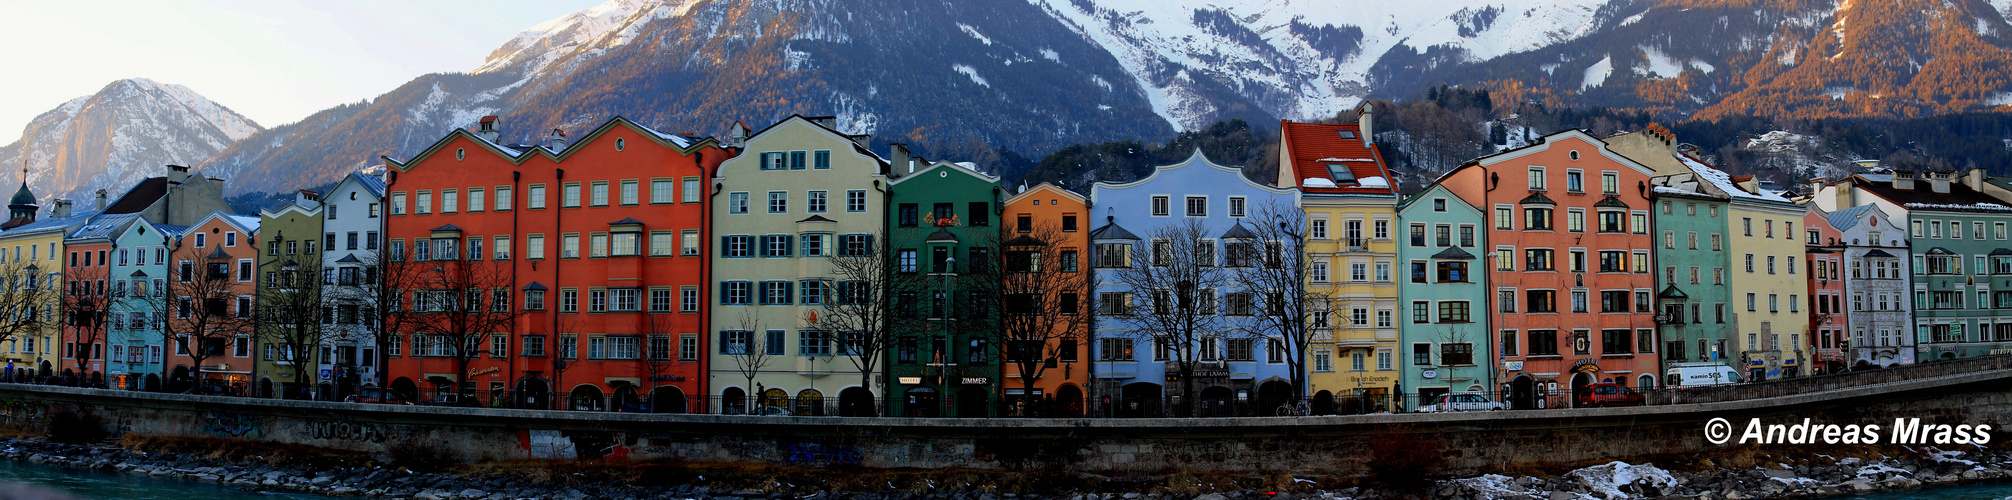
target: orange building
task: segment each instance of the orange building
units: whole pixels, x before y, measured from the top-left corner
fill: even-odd
[[[458,129],[406,162],[387,159],[394,172],[386,197],[387,283],[401,283],[415,292],[399,298],[405,314],[387,314],[387,327],[407,336],[385,348],[389,386],[396,393],[423,398],[447,392],[460,381],[476,395],[473,404],[535,408],[675,412],[700,411],[705,379],[707,248],[708,179],[717,165],[735,153],[712,139],[661,133],[617,116],[569,145],[563,132],[554,130],[541,146],[503,145],[497,119],[485,116],[477,133]],[[452,288],[478,289],[483,316],[462,321],[487,331],[452,339],[429,333],[451,330],[424,327],[427,308],[440,309],[443,303],[420,299],[429,281],[447,281]],[[476,351],[462,374],[455,343]]]
[[[171,336],[165,366],[172,366],[167,389],[178,393],[191,385],[218,386],[226,394],[250,395],[256,346],[252,328],[260,217],[238,216],[216,211],[185,230],[169,253],[170,282],[166,287],[167,312],[165,332]],[[202,356],[191,356],[193,349]]]
[[[1489,215],[1487,281],[1495,292],[1489,304],[1506,399],[1517,408],[1557,407],[1572,404],[1570,395],[1587,384],[1609,382],[1630,386],[1655,386],[1658,370],[1653,305],[1653,269],[1647,180],[1654,170],[1608,150],[1605,141],[1573,129],[1546,136],[1537,144],[1471,160],[1436,181]]]
[[[1006,259],[1003,290],[1008,294],[1007,315],[1001,319],[1001,334],[1006,345],[1001,388],[1006,400],[1015,402],[1013,410],[1021,414],[1082,416],[1090,365],[1083,349],[1087,346],[1090,318],[1085,310],[1090,280],[1086,262],[1088,245],[1088,198],[1045,182],[1011,197],[1003,205],[1001,245]]]

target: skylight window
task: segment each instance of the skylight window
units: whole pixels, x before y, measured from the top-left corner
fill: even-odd
[[[1352,130],[1340,130],[1339,135],[1341,139],[1347,139],[1351,140],[1357,138],[1357,133]]]
[[[1338,163],[1328,163],[1327,168],[1331,179],[1337,183],[1355,183],[1356,179],[1351,170],[1345,165]]]

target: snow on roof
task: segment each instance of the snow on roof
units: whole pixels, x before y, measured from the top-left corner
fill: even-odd
[[[1365,177],[1358,180],[1360,185],[1368,187],[1387,187],[1390,185],[1387,178],[1382,177]]]
[[[635,125],[665,141],[670,142],[681,148],[687,148],[692,144],[692,140],[681,135],[663,133],[645,125],[636,122]]]
[[[1376,160],[1369,158],[1321,158],[1316,162],[1372,162]]]
[[[1339,186],[1330,179],[1318,177],[1309,177],[1302,179],[1302,187],[1317,188],[1336,188]]]
[[[1710,182],[1733,197],[1773,202],[1788,203],[1793,202],[1776,193],[1765,190],[1756,190],[1760,193],[1750,193],[1739,187],[1728,173],[1706,165],[1682,154],[1678,154],[1677,158],[1693,171],[1697,173],[1699,178]]]
[[[1962,210],[1982,210],[2005,211],[2012,211],[2012,207],[1994,203],[1952,204],[1908,203],[1903,206],[1911,208],[1947,209]]]

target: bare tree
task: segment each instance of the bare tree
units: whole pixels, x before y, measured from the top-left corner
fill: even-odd
[[[98,343],[105,340],[110,301],[117,293],[107,288],[119,288],[107,282],[108,266],[71,267],[64,277],[64,281],[68,284],[61,299],[62,311],[67,332],[64,340],[66,347],[64,356],[73,360],[78,369],[75,374],[80,382],[89,379],[84,367],[88,367]]]
[[[66,302],[61,285],[59,269],[44,269],[38,266],[27,264],[18,259],[11,263],[0,267],[0,320],[0,344],[25,336],[38,336],[52,329],[59,328],[62,315],[58,307]]]
[[[176,261],[164,299],[173,305],[163,325],[163,334],[191,359],[190,375],[200,386],[202,365],[208,358],[221,355],[236,342],[239,336],[254,334],[254,322],[250,311],[231,311],[231,305],[240,294],[231,269],[237,259],[219,249],[206,253],[200,250],[188,260]]]
[[[738,321],[738,329],[727,332],[726,349],[734,363],[735,370],[743,376],[747,382],[745,388],[752,412],[760,412],[761,395],[755,388],[755,379],[774,359],[769,353],[760,322],[752,310],[744,310]]]
[[[508,287],[512,284],[508,262],[498,263],[482,260],[455,260],[453,250],[434,249],[436,255],[447,259],[402,261],[395,264],[390,274],[399,275],[396,280],[414,285],[412,306],[386,316],[398,318],[393,322],[412,327],[414,355],[452,358],[456,376],[456,392],[463,403],[473,401],[472,385],[466,380],[469,365],[488,350],[490,336],[511,331],[519,310],[509,303]]]
[[[1307,350],[1314,334],[1321,327],[1322,315],[1334,298],[1331,291],[1308,288],[1311,256],[1305,242],[1305,214],[1288,201],[1275,200],[1257,207],[1248,221],[1249,238],[1227,240],[1225,247],[1228,267],[1235,270],[1235,278],[1241,287],[1261,298],[1263,311],[1255,315],[1253,322],[1260,334],[1269,339],[1267,348],[1282,348],[1290,373],[1293,390],[1290,401],[1296,401],[1305,396],[1307,385],[1305,365]]]
[[[290,259],[266,260],[263,271],[264,286],[258,287],[256,306],[258,310],[257,338],[260,343],[276,348],[278,361],[292,366],[294,387],[283,387],[283,399],[305,399],[311,386],[315,354],[326,339],[324,324],[352,318],[328,317],[337,316],[332,309],[324,313],[324,292],[333,277],[325,275],[318,258],[310,258],[304,263]],[[353,310],[344,314],[356,314]]]
[[[1234,274],[1216,263],[1214,247],[1203,241],[1209,237],[1206,226],[1198,219],[1187,219],[1153,229],[1146,240],[1134,244],[1136,255],[1145,255],[1147,259],[1135,259],[1129,267],[1119,268],[1115,274],[1117,282],[1129,288],[1134,296],[1143,298],[1143,305],[1120,314],[1104,312],[1134,334],[1152,341],[1154,352],[1167,354],[1170,371],[1177,373],[1182,387],[1178,415],[1191,416],[1195,397],[1194,376],[1204,342],[1224,338],[1228,324],[1215,310],[1215,293],[1235,283]]]
[[[389,372],[390,357],[386,355],[390,347],[418,328],[420,315],[407,313],[409,306],[407,295],[419,289],[423,276],[417,269],[422,263],[409,262],[401,241],[393,241],[384,251],[359,254],[364,266],[362,285],[355,287],[337,287],[334,292],[338,300],[352,300],[375,312],[363,320],[368,327],[361,334],[371,336],[379,351],[375,361],[381,384],[390,384],[384,378]]]
[[[658,313],[645,314],[644,320],[646,344],[640,360],[631,366],[634,373],[644,381],[642,397],[649,398],[659,385],[659,379],[666,378],[679,363],[671,353],[671,349],[664,349],[660,357],[655,345],[660,339],[666,342],[674,342],[675,338],[656,335],[677,331],[674,316],[670,314]],[[661,412],[666,410],[652,406],[652,411]],[[680,408],[675,411],[682,414],[686,409]]]
[[[885,354],[893,345],[892,326],[898,319],[894,313],[897,305],[890,300],[902,291],[916,290],[920,281],[914,274],[895,273],[890,254],[875,251],[870,241],[860,248],[841,241],[839,255],[830,259],[831,273],[835,281],[829,289],[820,290],[824,307],[811,311],[805,322],[815,330],[832,332],[838,352],[846,356],[860,374],[860,386],[871,390],[873,374],[878,373]],[[888,247],[888,236],[877,237],[882,248]]]
[[[1080,268],[1081,249],[1063,249],[1058,244],[1065,235],[1054,225],[1041,223],[1002,243],[1002,270],[989,289],[1003,309],[998,322],[999,335],[1004,344],[1005,360],[1018,368],[1017,376],[1024,392],[1031,395],[1034,383],[1049,369],[1058,366],[1064,353],[1077,353],[1087,337],[1090,321],[1080,304],[1090,287],[1090,273]],[[977,285],[981,291],[987,289],[983,283]]]

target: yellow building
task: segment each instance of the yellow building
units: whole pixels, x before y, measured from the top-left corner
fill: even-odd
[[[1308,296],[1325,299],[1326,304],[1309,304],[1319,318],[1307,350],[1308,389],[1316,411],[1331,409],[1351,413],[1393,409],[1391,396],[1401,392],[1398,341],[1397,225],[1395,210],[1398,196],[1388,170],[1373,146],[1371,114],[1366,106],[1358,124],[1312,124],[1283,121],[1278,186],[1301,189],[1301,209],[1307,214]]]
[[[21,289],[5,292],[18,300],[8,300],[10,307],[21,301],[40,303],[40,307],[32,307],[28,319],[41,327],[15,331],[13,336],[0,342],[0,359],[17,370],[46,369],[57,373],[63,355],[57,346],[61,335],[61,272],[64,266],[58,257],[63,254],[63,237],[87,221],[92,214],[70,215],[68,201],[57,201],[45,217],[38,217],[39,208],[33,195],[25,185],[10,199],[8,220],[0,226],[0,273],[25,278],[32,275],[33,290]],[[22,318],[6,318],[7,321],[18,321]]]

